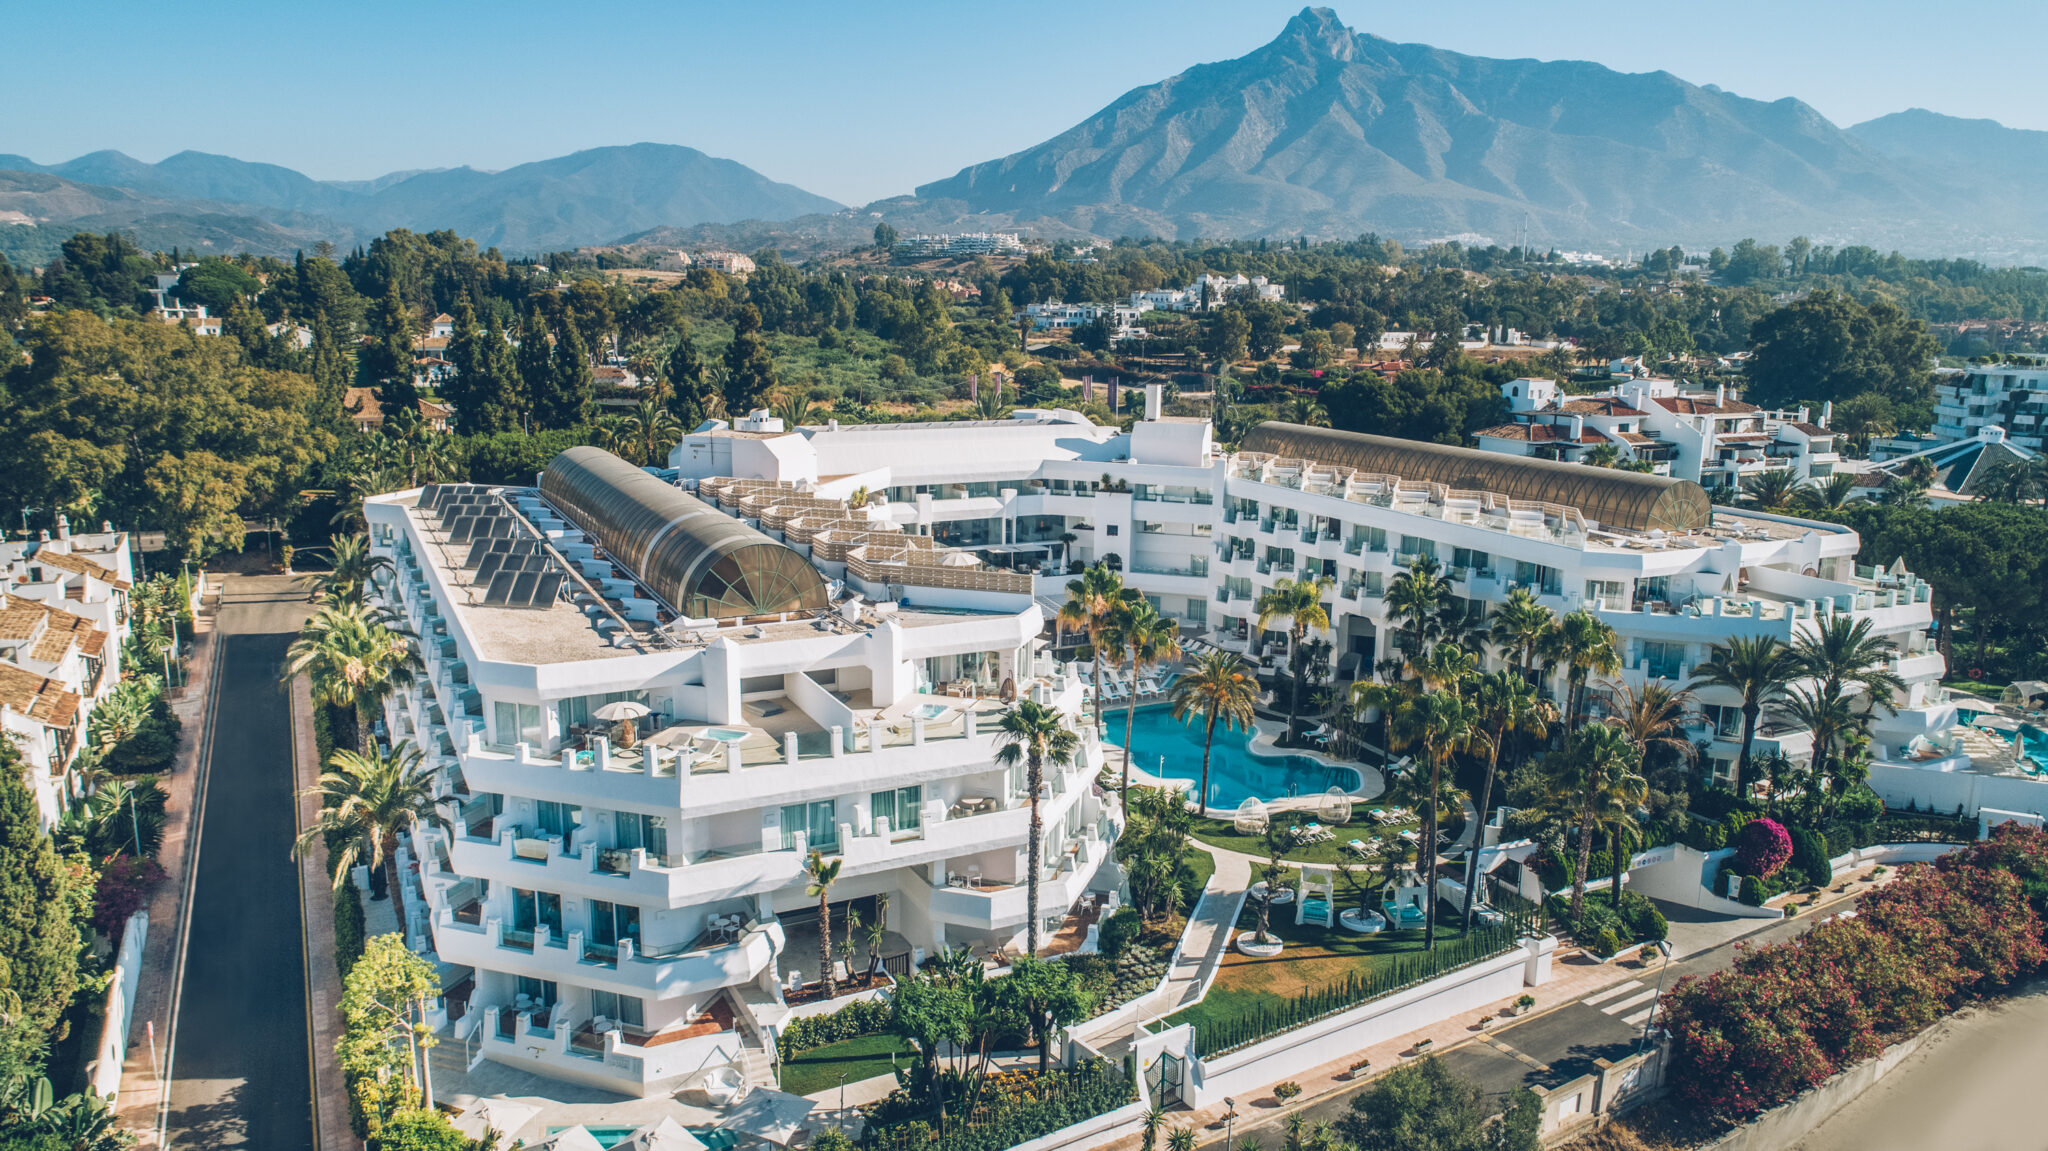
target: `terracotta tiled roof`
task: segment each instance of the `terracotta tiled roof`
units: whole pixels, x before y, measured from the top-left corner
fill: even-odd
[[[1835,434],[1831,430],[1821,426],[1804,422],[1789,422],[1786,426],[1792,427],[1811,437],[1831,437]]]
[[[69,727],[77,720],[80,702],[79,695],[66,689],[58,682],[11,665],[0,663],[0,703],[14,711],[49,726]]]
[[[1689,396],[1651,397],[1653,402],[1674,413],[1693,415],[1737,415],[1754,413],[1758,410],[1755,405],[1737,400],[1727,400],[1718,405]]]
[[[1653,437],[1639,433],[1627,432],[1615,433],[1619,438],[1628,443],[1646,445],[1659,442]]]
[[[85,655],[102,656],[109,636],[86,618],[23,597],[6,597],[4,606],[0,606],[0,640],[20,642],[36,641],[28,656],[39,663],[56,664],[63,660],[68,650],[75,646]]]
[[[1573,441],[1567,426],[1554,424],[1511,424],[1480,430],[1474,435],[1533,443],[1574,442],[1590,445],[1609,442],[1606,437],[1590,431],[1583,431],[1577,440]]]
[[[128,590],[131,586],[130,582],[119,578],[116,572],[96,562],[71,553],[59,552],[46,547],[37,549],[32,558],[34,563],[89,576],[109,584],[118,590]]]

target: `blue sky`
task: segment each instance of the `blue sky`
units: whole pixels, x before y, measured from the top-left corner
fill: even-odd
[[[1045,139],[1133,88],[1201,62],[1238,56],[1272,38],[1301,4],[1247,0],[996,3],[916,0],[629,4],[592,0],[466,4],[364,0],[354,3],[66,0],[9,5],[0,149],[47,163],[110,147],[149,161],[188,148],[283,164],[320,178],[362,178],[404,168],[468,165],[495,169],[598,145],[651,141],[688,144],[851,204],[893,194]],[[2048,31],[2048,5],[2007,0],[1727,0],[1682,4],[1661,0],[1439,0],[1428,4],[1340,1],[1331,5],[1352,28],[1478,55],[1590,59],[1627,72],[1661,70],[1758,98],[1800,97],[1841,125],[1912,106],[2048,130],[2048,77],[2007,46],[2039,43]]]

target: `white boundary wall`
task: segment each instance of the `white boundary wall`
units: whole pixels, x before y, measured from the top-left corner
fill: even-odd
[[[1226,1096],[1287,1079],[1379,1043],[1512,996],[1547,979],[1556,939],[1545,936],[1526,940],[1522,947],[1344,1012],[1286,1032],[1250,1047],[1205,1061],[1190,1060],[1190,1080],[1185,1093],[1189,1106],[1199,1109]]]
[[[108,990],[103,1025],[95,1059],[89,1071],[90,1087],[94,1093],[111,1100],[116,1096],[121,1081],[149,918],[147,910],[138,910],[128,919]]]
[[[2010,813],[2026,813],[2038,817],[2048,812],[2048,781],[2018,776],[1990,776],[1971,771],[1943,771],[1872,763],[1868,782],[1889,808],[1913,807],[1920,811],[1954,815],[1960,806],[1962,816],[1975,817],[1981,808],[1993,808]]]
[[[1626,879],[1627,888],[1657,900],[1738,918],[1782,918],[1782,912],[1775,908],[1751,906],[1716,894],[1710,886],[1722,860],[1736,854],[1732,848],[1705,853],[1682,844],[1671,844],[1637,855]]]

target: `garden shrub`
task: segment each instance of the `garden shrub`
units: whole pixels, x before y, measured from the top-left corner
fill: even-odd
[[[1746,876],[1769,877],[1787,862],[1792,854],[1792,842],[1784,827],[1775,820],[1767,818],[1757,818],[1745,824],[1737,840],[1737,869]]]
[[[1547,891],[1556,892],[1571,887],[1576,879],[1576,865],[1573,859],[1562,853],[1553,850],[1544,852],[1537,865],[1538,878]]]
[[[1589,858],[1587,877],[1588,881],[1611,877],[1613,866],[1613,856],[1606,850],[1595,850]]]
[[[1613,926],[1608,926],[1600,929],[1592,944],[1593,950],[1602,957],[1612,956],[1622,949],[1623,943]]]
[[[1795,828],[1791,830],[1792,853],[1789,865],[1799,870],[1808,882],[1821,887],[1832,881],[1833,874],[1827,840],[1822,833],[1806,828]]]
[[[353,967],[364,951],[366,931],[365,913],[359,890],[352,875],[333,893],[334,915],[335,959],[340,977],[345,982]]]
[[[1668,924],[1665,918],[1649,898],[1633,891],[1624,891],[1619,916],[1628,942],[1656,942],[1668,936]]]
[[[1114,913],[1101,923],[1098,935],[1099,950],[1105,956],[1115,959],[1142,934],[1144,924],[1136,908],[1124,907]]]
[[[892,1009],[888,1003],[877,999],[854,1000],[833,1013],[793,1018],[785,1023],[778,1037],[781,1058],[786,1061],[808,1050],[833,1043],[883,1032],[890,1027]]]
[[[1742,878],[1739,893],[1740,902],[1754,906],[1761,906],[1769,896],[1758,877],[1745,874]]]

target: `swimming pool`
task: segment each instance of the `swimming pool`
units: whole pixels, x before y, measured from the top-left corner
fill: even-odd
[[[740,742],[749,737],[749,731],[723,728],[713,728],[705,730],[703,737],[716,741],[730,743]]]
[[[950,709],[944,705],[932,703],[922,705],[915,709],[913,715],[928,721],[937,719],[945,715]]]
[[[685,1128],[711,1151],[727,1151],[737,1145],[738,1137],[734,1132],[715,1128]],[[639,1128],[635,1126],[605,1125],[585,1125],[584,1129],[604,1148],[610,1148],[630,1137]],[[545,1129],[548,1136],[553,1136],[571,1128],[563,1126],[556,1126]]]
[[[1269,799],[1322,794],[1334,786],[1350,793],[1362,785],[1359,773],[1349,768],[1329,766],[1303,755],[1264,756],[1249,751],[1250,732],[1230,732],[1219,725],[1211,758],[1209,795],[1203,800],[1209,808],[1234,809],[1247,798]],[[1200,722],[1186,725],[1172,718],[1170,706],[1140,707],[1134,718],[1135,766],[1165,778],[1190,780],[1190,792],[1202,774],[1203,730]],[[1124,738],[1123,717],[1110,711],[1105,717],[1110,742],[1122,746]]]

